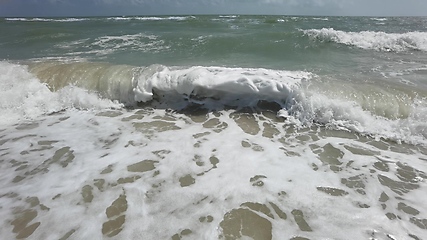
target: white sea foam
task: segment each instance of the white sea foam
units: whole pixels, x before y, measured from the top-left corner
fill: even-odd
[[[98,37],[94,39],[80,39],[75,41],[67,42],[55,45],[56,48],[66,49],[69,51],[63,55],[78,56],[88,54],[92,55],[92,54],[100,56],[107,55],[117,52],[123,51],[127,51],[156,52],[167,49],[170,47],[162,40],[158,40],[158,37],[155,35],[150,35],[142,33],[137,34],[115,35],[109,35]],[[70,51],[70,49],[79,49],[74,51]]]
[[[223,18],[236,18],[239,16],[235,15],[221,15],[218,17]]]
[[[28,72],[27,68],[23,66],[2,61],[0,64],[0,94],[0,123],[7,123],[25,119],[32,119],[42,115],[60,111],[67,108],[92,109],[117,108],[122,104],[114,103],[107,99],[101,99],[97,94],[89,92],[85,89],[69,85],[61,89],[56,92],[52,92],[47,85],[42,83],[34,76]]]
[[[372,49],[380,51],[392,51],[397,52],[411,50],[427,51],[427,32],[418,32],[396,33],[375,32],[371,31],[352,32],[348,32],[332,29],[334,28],[324,28],[320,29],[300,30],[302,31],[313,40],[330,41],[342,44],[354,46],[364,49]]]
[[[91,20],[88,18],[6,18],[7,21],[17,21],[36,22],[78,22]]]
[[[107,36],[100,37],[96,39],[90,44],[93,48],[100,47],[102,48],[101,52],[106,51],[113,52],[122,50],[127,51],[131,49],[139,51],[144,51],[148,52],[152,51],[156,52],[162,50],[167,49],[170,47],[165,45],[163,40],[157,40],[157,36],[153,35],[148,35],[141,33],[137,34],[127,35]],[[105,52],[104,52],[104,54],[110,54]]]
[[[106,18],[107,20],[120,21],[128,21],[132,20],[147,21],[165,21],[169,20],[176,21],[182,21],[194,18],[193,16],[179,16],[157,17],[128,17],[124,16],[122,17],[112,17]],[[36,18],[5,18],[6,21],[13,21],[34,22],[79,22],[84,21],[99,20],[99,18],[43,18],[40,17]]]
[[[354,239],[406,239],[409,234],[423,237],[422,219],[426,218],[426,186],[425,178],[426,163],[417,157],[426,157],[420,153],[408,154],[390,150],[384,142],[364,139],[360,140],[350,134],[342,134],[346,137],[324,136],[315,130],[294,131],[285,123],[276,122],[256,113],[242,121],[246,115],[236,115],[230,111],[211,112],[201,119],[157,109],[124,111],[107,111],[99,114],[69,111],[34,121],[34,126],[21,125],[3,130],[0,135],[2,157],[9,160],[0,165],[2,187],[0,191],[2,206],[0,213],[4,220],[0,222],[0,238],[11,239],[28,233],[32,239],[58,239],[64,236],[79,239],[114,237],[118,239],[177,239],[181,236],[194,239],[215,239],[224,234],[239,234],[257,239],[290,239],[298,236],[313,239],[346,239],[349,235]],[[419,227],[413,222],[421,218]]]
[[[195,95],[201,97],[211,97],[225,100],[229,97],[234,98],[241,98],[248,97],[253,101],[257,101],[261,99],[270,100],[285,100],[292,97],[292,92],[302,81],[310,78],[311,74],[307,72],[301,72],[281,71],[265,69],[210,67],[201,67],[197,66],[183,69],[175,68],[169,68],[158,65],[153,65],[143,71],[138,80],[137,86],[134,90],[136,100],[145,102],[151,100],[155,91],[162,93],[176,94],[183,95]]]
[[[351,98],[339,87],[331,92],[306,91],[304,87],[311,77],[312,73],[304,72],[281,71],[264,69],[224,68],[216,67],[195,67],[180,69],[169,68],[158,65],[153,65],[143,70],[141,74],[136,78],[137,82],[134,89],[135,101],[151,101],[155,93],[164,97],[163,101],[172,96],[174,102],[185,106],[188,102],[180,103],[176,102],[184,95],[189,97],[183,100],[205,105],[208,108],[220,103],[221,105],[254,106],[260,99],[279,103],[284,108],[278,115],[285,117],[287,121],[301,127],[309,126],[316,122],[331,128],[356,132],[360,134],[397,141],[401,141],[416,144],[427,144],[427,126],[422,115],[427,113],[427,103],[425,99],[413,99],[402,92],[384,92],[380,89],[356,89],[351,91],[360,91],[355,98]],[[197,96],[192,100],[191,95]]]
[[[59,89],[70,84],[96,91],[105,96],[132,105],[135,101],[144,102],[151,101],[155,95],[164,96],[166,101],[169,98],[187,99],[192,97],[209,101],[214,99],[222,104],[230,104],[233,100],[237,106],[243,107],[255,104],[260,100],[269,100],[284,104],[292,99],[302,82],[307,81],[311,78],[312,74],[308,72],[298,71],[283,71],[259,68],[238,68],[194,66],[190,67],[169,67],[161,65],[153,65],[146,67],[137,67],[126,65],[116,65],[88,62],[37,62],[30,64],[30,71],[54,88]]]
[[[380,21],[381,22],[388,21],[388,18],[370,18],[371,20]]]
[[[405,142],[413,144],[418,144],[427,145],[427,124],[424,119],[427,113],[427,104],[425,99],[420,100],[416,99],[410,105],[405,107],[404,111],[408,111],[408,116],[400,118],[387,118],[377,113],[373,110],[370,111],[363,108],[361,103],[347,99],[339,98],[334,98],[330,96],[318,93],[311,93],[301,98],[292,106],[288,110],[282,109],[277,115],[284,117],[287,122],[301,126],[309,126],[316,123],[320,123],[328,128],[354,132],[359,134],[373,137],[377,139],[382,138],[398,142]],[[394,111],[400,111],[394,107],[385,110]],[[394,102],[390,102],[389,105],[399,105],[399,103]]]
[[[107,18],[108,20],[121,21],[137,20],[144,21],[164,21],[168,20],[181,21],[187,20],[195,17],[190,16],[176,16],[160,17],[156,17],[152,16],[154,17],[113,17]]]
[[[28,21],[28,19],[26,18],[5,18],[6,21]]]
[[[312,18],[315,20],[327,21],[330,19],[328,18]]]

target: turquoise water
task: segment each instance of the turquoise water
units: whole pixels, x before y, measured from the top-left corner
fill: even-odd
[[[186,65],[260,67],[283,69],[317,69],[325,67],[323,59],[328,58],[329,64],[337,64],[337,68],[359,64],[369,66],[370,62],[365,60],[372,59],[383,61],[382,57],[397,55],[403,57],[405,53],[422,57],[421,53],[412,51],[425,50],[425,44],[426,18],[372,18],[350,17],[297,17],[275,16],[196,16],[166,17],[121,17],[99,18],[68,18],[48,19],[26,18],[7,18],[2,20],[1,31],[9,33],[2,36],[1,56],[7,59],[60,58],[65,56],[86,58],[95,61],[105,61],[117,64],[126,64],[146,66],[152,64],[177,65]],[[311,29],[333,29],[335,32],[324,32],[314,35],[303,32]],[[338,31],[343,31],[345,36],[337,40]],[[383,54],[389,50],[396,54]],[[344,37],[351,38],[349,42],[345,42]],[[393,36],[386,33],[403,35]],[[373,35],[375,32],[384,34]]]
[[[0,190],[0,238],[61,239],[115,238],[124,239],[368,239],[423,239],[427,228],[426,195],[427,147],[427,18],[320,17],[227,15],[223,16],[143,16],[68,18],[0,18],[0,182],[3,186]]]

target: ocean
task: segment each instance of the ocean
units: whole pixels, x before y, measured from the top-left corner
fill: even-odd
[[[0,18],[0,212],[0,239],[284,239],[300,240],[309,239],[427,239],[427,17],[318,17],[292,16],[196,15],[192,16],[136,16],[69,18]]]

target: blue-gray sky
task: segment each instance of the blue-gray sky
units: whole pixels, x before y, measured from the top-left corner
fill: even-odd
[[[268,14],[291,15],[351,15],[374,16],[427,16],[427,0],[0,0],[0,16],[4,17],[31,16],[98,16],[106,15],[110,16],[133,15],[160,15],[205,14]]]

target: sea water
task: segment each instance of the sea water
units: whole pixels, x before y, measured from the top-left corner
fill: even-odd
[[[0,238],[59,239],[403,239],[424,239],[427,234],[427,121],[427,18],[414,18],[249,16],[123,16],[90,18],[0,18],[0,206]]]

